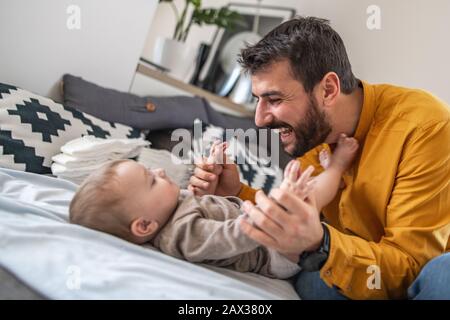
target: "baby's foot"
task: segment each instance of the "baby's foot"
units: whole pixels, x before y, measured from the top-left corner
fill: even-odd
[[[319,156],[319,161],[321,165],[324,169],[327,169],[330,165],[330,156],[329,152],[325,149],[324,149],[320,151]]]
[[[331,157],[330,166],[335,166],[342,171],[347,170],[350,166],[356,154],[358,147],[358,141],[352,137],[348,137],[344,134],[341,134],[339,138],[337,146],[334,152]]]
[[[300,169],[300,162],[297,160],[292,160],[287,166],[284,172],[284,178],[280,186],[281,189],[289,190],[303,200],[307,198],[311,191],[313,186],[311,179],[311,175],[314,170],[312,166],[309,167],[302,173]]]

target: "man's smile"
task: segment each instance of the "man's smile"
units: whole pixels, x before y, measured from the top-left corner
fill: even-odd
[[[287,127],[280,127],[273,130],[278,133],[284,145],[288,143],[294,138],[295,134],[291,126]]]

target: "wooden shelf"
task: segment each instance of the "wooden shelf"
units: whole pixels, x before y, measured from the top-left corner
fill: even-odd
[[[254,117],[254,112],[247,109],[241,104],[237,104],[226,98],[218,96],[210,92],[203,89],[184,82],[174,78],[160,71],[151,68],[141,63],[139,63],[137,67],[137,72],[149,77],[153,78],[164,83],[190,93],[196,96],[204,98],[221,106],[231,110],[237,112],[242,115],[248,117]]]

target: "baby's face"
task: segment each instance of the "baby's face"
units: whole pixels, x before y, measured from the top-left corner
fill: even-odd
[[[177,205],[180,189],[165,173],[162,169],[149,170],[142,165],[134,161],[128,161],[117,165],[116,172],[121,190],[126,196],[126,201],[125,206],[130,210],[126,210],[133,216],[132,219],[140,217],[145,217],[151,220],[157,220],[160,226],[164,225],[173,213]]]

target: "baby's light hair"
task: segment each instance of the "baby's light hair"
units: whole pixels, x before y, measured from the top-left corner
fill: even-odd
[[[117,177],[116,168],[121,164],[130,160],[124,159],[109,162],[104,165],[98,170],[90,174],[83,183],[79,187],[70,204],[69,213],[70,222],[76,224],[111,234],[126,240],[134,242],[134,238],[130,230],[131,219],[123,212],[128,209],[124,206],[125,198],[120,189]]]

